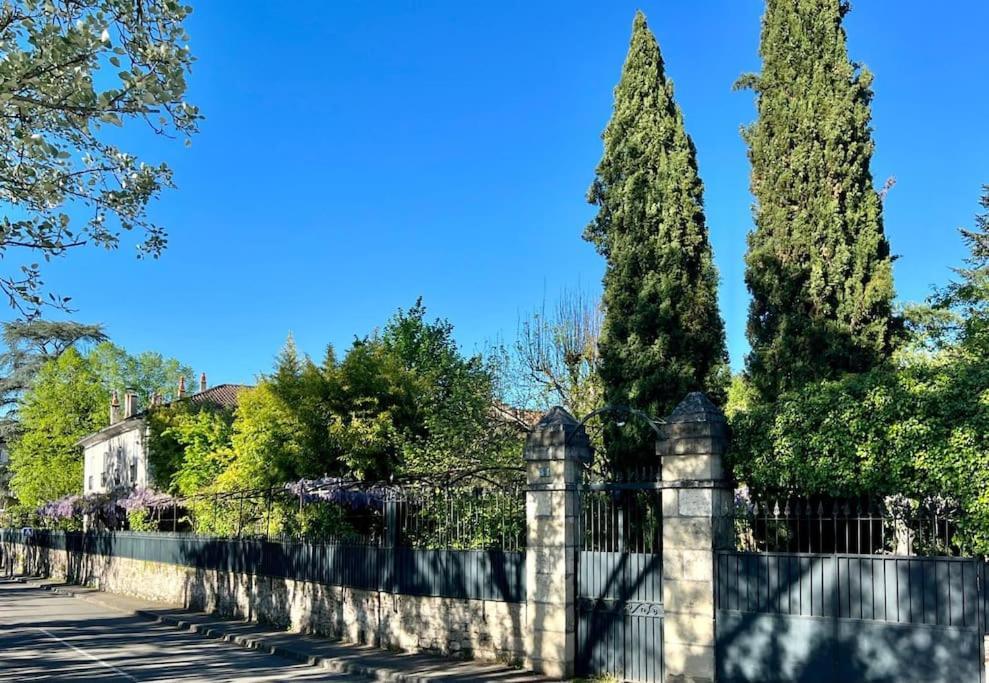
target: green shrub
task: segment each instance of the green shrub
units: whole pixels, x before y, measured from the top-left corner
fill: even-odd
[[[127,513],[128,524],[130,531],[141,532],[150,532],[158,530],[158,524],[151,513],[145,509],[136,509]]]
[[[979,357],[955,351],[934,357],[914,357],[900,366],[884,366],[863,374],[811,384],[782,396],[776,403],[751,406],[732,416],[734,439],[729,461],[734,477],[756,491],[805,495],[824,494],[838,496],[901,494],[919,499],[936,496],[949,499],[961,509],[957,542],[968,551],[989,552],[989,366]]]

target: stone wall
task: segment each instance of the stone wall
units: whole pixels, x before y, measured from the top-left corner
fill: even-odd
[[[526,621],[526,604],[496,601],[413,596],[347,588],[281,578],[197,569],[183,566],[124,558],[93,555],[12,544],[6,548],[15,558],[15,571],[98,587],[103,590],[177,606],[270,624],[288,630],[388,648],[515,663],[524,658],[523,632]]]
[[[983,681],[989,681],[989,634],[983,638],[984,669],[984,676]]]

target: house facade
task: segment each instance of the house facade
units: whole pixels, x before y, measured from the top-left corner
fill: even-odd
[[[84,476],[83,489],[85,495],[103,493],[122,488],[152,487],[154,483],[149,467],[148,449],[149,439],[149,424],[147,418],[147,410],[139,410],[137,393],[129,391],[124,394],[124,404],[122,410],[116,392],[111,399],[110,412],[110,425],[80,440],[77,444],[83,448],[84,462]],[[200,378],[200,391],[190,395],[185,394],[184,377],[180,382],[177,400],[170,403],[182,401],[194,407],[232,409],[236,407],[238,392],[247,387],[243,385],[225,384],[207,387],[205,373]]]

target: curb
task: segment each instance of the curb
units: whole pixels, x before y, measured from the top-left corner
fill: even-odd
[[[145,610],[136,610],[137,615],[154,622],[175,627],[180,630],[192,632],[207,638],[214,639],[237,645],[243,648],[260,651],[337,673],[359,675],[382,681],[393,681],[405,683],[426,683],[428,679],[413,675],[407,675],[385,669],[340,662],[335,660],[309,654],[303,651],[277,644],[272,644],[265,638],[232,634],[222,629],[185,620],[179,617],[159,615]]]
[[[177,616],[161,615],[148,610],[138,609],[129,613],[152,622],[172,627],[211,639],[223,641],[243,648],[262,652],[326,670],[333,673],[356,675],[379,681],[389,681],[399,683],[436,683],[438,679],[412,674],[407,674],[384,668],[351,663],[309,654],[301,650],[270,643],[267,639],[261,637],[237,635],[218,628],[185,620]],[[108,606],[90,597],[90,593],[77,591],[61,586],[46,584],[39,584],[40,588],[46,591]],[[23,578],[20,583],[26,582]]]

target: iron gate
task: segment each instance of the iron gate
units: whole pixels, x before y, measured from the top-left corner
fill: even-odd
[[[649,683],[663,681],[662,530],[661,493],[655,482],[584,484],[580,490],[577,571],[577,674],[581,676],[610,675],[622,680]]]

